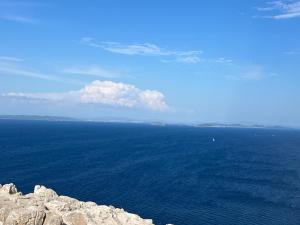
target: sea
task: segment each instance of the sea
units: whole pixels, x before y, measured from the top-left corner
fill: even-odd
[[[300,225],[300,131],[295,129],[202,128],[198,127],[169,125],[164,126],[140,124],[84,122],[0,120],[0,184],[14,182],[19,190],[25,194],[33,191],[34,185],[41,184],[53,189],[61,195],[66,195],[85,201],[92,201],[98,204],[112,205],[139,215],[143,218],[150,218],[158,225],[169,223],[176,225],[215,225],[224,224],[243,225],[247,224],[256,225]]]

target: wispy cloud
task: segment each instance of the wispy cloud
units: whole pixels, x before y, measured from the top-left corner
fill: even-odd
[[[292,50],[284,52],[285,55],[300,55],[300,51],[298,50]]]
[[[242,74],[241,78],[245,80],[260,80],[264,78],[265,77],[265,73],[263,71],[261,67],[253,67],[251,68],[247,71]]]
[[[150,43],[134,44],[125,45],[117,42],[103,42],[97,43],[93,38],[87,37],[81,39],[82,43],[92,47],[100,48],[106,51],[119,54],[134,56],[134,55],[147,56],[155,56],[168,57],[165,61],[175,61],[183,63],[197,63],[202,61],[201,57],[202,51],[198,51],[194,50],[190,51],[181,51],[169,50]]]
[[[289,1],[277,0],[279,1],[275,1],[267,2],[267,5],[263,7],[258,7],[257,10],[263,12],[270,12],[270,15],[265,15],[261,16],[264,18],[277,19],[288,19],[298,17],[300,17],[300,2],[299,0]]]
[[[56,102],[82,104],[93,104],[113,106],[117,107],[136,108],[143,108],[148,109],[154,111],[168,111],[169,108],[164,99],[164,94],[156,90],[142,90],[130,84],[113,82],[111,81],[102,81],[96,80],[79,90],[67,92],[57,93],[5,93],[0,95],[0,96],[8,98],[25,100],[39,102]]]
[[[0,56],[0,63],[2,61],[15,62],[19,62],[23,61],[23,59],[15,57],[7,56]]]
[[[37,22],[38,21],[34,19],[29,17],[17,15],[4,15],[0,17],[1,19],[9,21],[21,23],[28,24],[36,24]]]
[[[10,9],[17,8],[27,8],[40,7],[49,6],[49,2],[35,1],[25,1],[7,0],[1,0],[0,5],[0,7],[5,8],[12,8]]]
[[[272,79],[280,75],[278,75],[278,74],[273,71],[271,71],[267,68],[261,65],[254,64],[242,65],[237,65],[235,64],[232,68],[231,66],[231,71],[227,71],[225,75],[226,78],[231,80],[240,81],[246,81],[251,82],[264,80],[268,79]]]
[[[1,0],[0,3],[0,20],[1,20],[23,24],[36,24],[40,22],[35,18],[34,18],[33,14],[37,9],[41,9],[41,7],[44,7],[49,5],[41,1],[30,1],[26,0],[22,1],[12,0]]]
[[[94,40],[94,38],[89,37],[85,37],[81,39],[81,43],[85,44],[91,47],[99,48],[106,51],[113,53],[131,56],[145,56],[160,57],[160,61],[164,63],[175,63],[194,64],[207,62],[208,63],[216,63],[226,65],[232,65],[234,61],[221,57],[214,59],[209,59],[204,57],[202,51],[196,50],[183,51],[173,50],[168,49],[160,47],[157,45],[151,43],[135,44],[131,44],[125,45],[118,42],[101,42],[99,43]]]
[[[228,65],[233,65],[233,60],[222,57],[221,57],[219,58],[218,58],[214,60],[213,61],[217,63]]]
[[[5,76],[9,75],[26,77],[40,79],[45,80],[58,82],[67,83],[79,84],[80,82],[68,79],[64,79],[60,77],[46,74],[41,72],[26,68],[18,62],[22,61],[17,58],[11,57],[0,57],[0,76]]]
[[[55,77],[42,74],[37,72],[33,72],[25,69],[19,68],[15,68],[10,66],[8,67],[0,67],[0,73],[9,75],[7,74],[22,76],[36,78],[47,80],[60,81],[60,79]]]
[[[94,66],[77,67],[79,66],[74,67],[70,67],[66,68],[61,71],[62,73],[78,75],[85,75],[98,77],[109,78],[114,78],[118,77],[118,75],[117,73],[103,68],[99,66],[93,65]]]
[[[265,79],[273,77],[276,77],[277,75],[276,73],[267,71],[266,70],[263,66],[257,65],[253,65],[248,67],[247,67],[242,70],[240,78],[243,80],[254,81]]]

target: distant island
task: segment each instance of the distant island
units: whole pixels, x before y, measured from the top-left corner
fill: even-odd
[[[220,128],[258,128],[281,129],[286,129],[287,127],[277,125],[275,126],[269,126],[258,124],[249,125],[236,123],[217,123],[204,123],[196,125],[198,127],[203,127]]]

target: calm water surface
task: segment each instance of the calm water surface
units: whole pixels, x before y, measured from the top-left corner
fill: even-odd
[[[14,182],[23,193],[32,192],[34,184],[41,184],[54,189],[60,194],[67,195],[86,201],[90,200],[95,202],[124,208],[145,218],[153,218],[156,224],[172,223],[176,225],[225,224],[250,224],[263,225],[267,224],[290,225],[300,224],[300,131],[294,130],[198,128],[173,126],[160,126],[125,124],[68,122],[26,121],[0,120],[0,183]]]

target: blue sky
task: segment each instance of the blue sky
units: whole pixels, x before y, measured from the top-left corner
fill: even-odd
[[[106,0],[100,1],[30,1],[0,0],[0,114],[26,114],[67,116],[94,119],[125,119],[191,123],[206,122],[234,122],[291,125],[300,126],[300,41],[300,1],[231,0],[191,1],[173,1],[169,0],[137,1]]]

